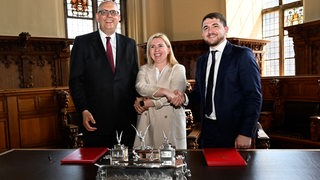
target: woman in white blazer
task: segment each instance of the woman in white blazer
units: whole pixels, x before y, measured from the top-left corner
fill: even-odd
[[[136,110],[139,114],[137,124],[137,130],[142,132],[146,131],[145,137],[145,145],[158,148],[164,143],[164,134],[172,145],[177,149],[186,149],[186,119],[185,110],[183,106],[185,99],[184,92],[186,88],[186,77],[185,68],[183,65],[179,64],[175,57],[169,40],[165,34],[161,33],[156,33],[150,37],[147,43],[147,57],[148,63],[140,67],[137,77],[136,84],[136,90],[142,97],[137,99],[134,105]],[[136,137],[134,145],[136,147],[140,146],[140,142],[139,137]]]

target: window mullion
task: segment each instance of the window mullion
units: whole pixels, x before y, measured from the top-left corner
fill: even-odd
[[[93,8],[93,12],[92,10],[93,14],[93,23],[92,21],[93,25],[93,31],[97,31],[98,29],[98,25],[95,14],[97,13],[98,5],[98,0],[94,0],[91,2],[93,2],[92,6]]]
[[[284,25],[284,11],[281,7],[279,10],[280,11],[279,14],[279,54],[280,52],[279,57],[279,72],[280,76],[283,76],[285,74],[284,71],[284,27],[283,29]]]

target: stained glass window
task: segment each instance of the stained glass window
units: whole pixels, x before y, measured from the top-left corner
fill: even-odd
[[[264,2],[263,19],[263,38],[270,41],[266,46],[264,60],[262,76],[284,76],[295,75],[295,58],[293,41],[291,37],[288,37],[288,33],[282,27],[299,24],[303,23],[303,5],[301,0],[263,0]]]
[[[303,7],[298,7],[296,8],[288,9],[284,11],[284,24],[285,28],[287,26],[295,25],[303,23]]]
[[[67,1],[67,12],[68,16],[81,17],[88,18],[92,18],[92,1],[90,0],[69,0],[71,1]]]
[[[96,8],[103,0],[65,0],[66,12],[66,28],[67,38],[75,38],[76,36],[92,32],[98,29],[98,25],[96,22],[95,18]],[[120,22],[117,27],[116,32],[121,33],[121,22]],[[114,0],[118,5],[119,9],[120,7],[120,0]]]

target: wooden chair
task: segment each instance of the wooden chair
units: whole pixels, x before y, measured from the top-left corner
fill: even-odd
[[[68,111],[69,101],[69,94],[66,90],[62,90],[57,92],[57,97],[59,104],[59,116],[65,135],[64,133],[63,140],[63,146],[65,146],[68,148],[76,148],[83,147],[83,141],[82,136],[83,136],[79,129],[79,124],[82,120],[82,119],[81,115],[75,112],[70,112]]]

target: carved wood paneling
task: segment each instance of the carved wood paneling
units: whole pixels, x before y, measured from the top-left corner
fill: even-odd
[[[293,37],[294,46],[295,58],[296,75],[320,75],[320,20],[317,21],[309,22],[293,26],[283,28],[288,31],[289,37]]]
[[[69,87],[62,87],[58,88],[32,88],[24,89],[4,90],[0,91],[0,141],[0,151],[2,151],[13,148],[22,148],[45,147],[57,147],[61,145],[62,127],[63,122],[60,121],[59,114],[60,109],[59,101],[57,96],[58,92],[63,90],[67,91]]]
[[[264,112],[269,112],[273,115],[271,124],[272,128],[270,128],[269,134],[272,142],[273,139],[277,144],[275,148],[284,147],[294,147],[287,144],[290,140],[292,146],[293,143],[296,148],[309,147],[320,147],[320,143],[318,138],[316,139],[317,143],[310,137],[315,137],[315,133],[314,129],[318,127],[320,131],[320,123],[315,123],[311,124],[311,116],[319,116],[320,94],[320,76],[295,76],[289,77],[284,76],[280,77],[261,77],[264,103],[268,102],[273,102],[273,106],[263,109]],[[317,127],[313,126],[318,125]]]
[[[0,36],[0,78],[1,76],[0,86],[0,151],[12,148],[47,147],[57,146],[61,140],[61,123],[59,117],[59,107],[56,95],[56,92],[62,89],[58,87],[68,86],[70,46],[74,41],[70,39],[33,37],[28,33],[23,32],[18,36]]]
[[[6,121],[7,122],[5,119],[0,119],[0,152],[7,150],[9,147],[7,143],[8,143],[7,125]]]
[[[320,80],[320,76],[280,76],[276,77],[262,77],[261,80],[264,100],[273,100],[280,97],[286,100],[294,101],[313,102],[320,102],[319,88],[319,84],[318,80]]]
[[[176,58],[179,62],[185,66],[187,79],[195,79],[196,63],[197,59],[204,53],[208,52],[209,48],[207,44],[202,40],[188,40],[184,41],[170,41]],[[255,57],[260,68],[260,72],[262,72],[262,64],[264,51],[264,47],[268,41],[264,40],[249,39],[237,38],[227,38],[230,42],[234,44],[248,47],[252,49]],[[139,57],[140,65],[147,63],[146,56],[146,43],[138,44],[139,52]]]
[[[0,152],[3,151],[4,151],[9,148],[8,139],[9,139],[8,130],[7,112],[6,107],[6,101],[4,97],[0,96]]]
[[[0,36],[0,77],[9,77],[0,82],[0,89],[30,88],[66,86],[68,81],[66,74],[69,74],[69,63],[70,51],[69,47],[73,40],[58,38],[41,38],[33,37],[28,33],[21,33],[19,37],[7,36]]]

